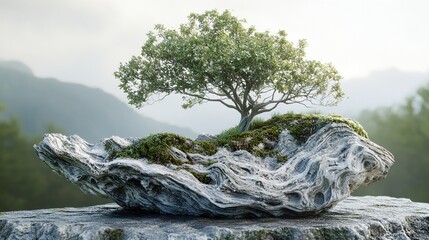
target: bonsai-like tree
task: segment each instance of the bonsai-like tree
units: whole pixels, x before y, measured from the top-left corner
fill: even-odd
[[[114,74],[120,81],[120,88],[128,95],[129,103],[139,108],[145,103],[149,103],[160,100],[173,93],[182,95],[184,102],[182,107],[187,108],[205,102],[217,102],[240,113],[241,119],[238,128],[242,131],[248,130],[250,122],[256,115],[273,110],[281,104],[304,104],[335,105],[343,96],[340,84],[341,77],[332,64],[306,59],[305,54],[306,40],[299,40],[296,45],[287,40],[285,31],[279,31],[276,35],[269,32],[257,32],[253,26],[245,27],[245,20],[239,20],[228,11],[221,13],[213,10],[200,14],[191,14],[188,18],[188,23],[180,25],[178,30],[168,29],[162,25],[156,25],[155,32],[149,32],[139,56],[133,56],[128,63],[121,63],[119,69]]]

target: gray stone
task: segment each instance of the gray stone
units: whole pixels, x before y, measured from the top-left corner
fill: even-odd
[[[295,139],[293,137],[288,130],[283,130],[285,131],[282,131],[279,137],[279,140],[276,146],[275,150],[281,154],[283,156],[285,156],[289,158],[293,156],[299,148],[299,146]]]
[[[285,130],[280,136],[276,149],[280,155],[288,156],[288,161],[284,163],[277,162],[275,158],[269,157],[262,159],[244,151],[231,152],[221,148],[213,156],[193,155],[185,153],[174,147],[170,148],[170,154],[182,164],[181,166],[152,164],[145,159],[118,158],[111,160],[107,159],[106,143],[112,148],[119,148],[129,145],[135,140],[116,137],[104,140],[97,144],[90,144],[77,136],[66,137],[60,134],[47,134],[35,148],[40,158],[55,171],[77,185],[85,192],[109,197],[124,208],[139,208],[144,210],[177,215],[205,215],[235,218],[253,216],[263,217],[272,216],[288,216],[317,214],[330,208],[347,197],[358,187],[384,178],[393,163],[393,156],[386,150],[367,139],[360,136],[345,124],[331,123],[320,129],[301,145],[294,143],[294,139]],[[205,175],[211,182],[201,182],[194,174]]]
[[[81,208],[69,208],[11,212],[0,214],[0,239],[132,239],[311,239],[429,239],[429,204],[413,202],[407,199],[402,199],[387,197],[349,197],[328,211],[317,216],[301,218],[263,218],[227,219],[181,216],[171,216],[148,213],[138,213],[124,210],[116,204],[112,204]]]
[[[196,141],[208,141],[215,140],[216,138],[216,136],[209,134],[204,133],[199,135],[198,135],[196,139]]]

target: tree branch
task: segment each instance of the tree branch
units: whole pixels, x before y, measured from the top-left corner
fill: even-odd
[[[247,99],[249,98],[249,94],[251,90],[253,87],[253,82],[246,79],[241,79],[244,80],[243,86],[244,88],[243,99],[244,111],[246,112],[252,109],[252,105],[254,105],[249,101],[252,101],[252,99]],[[247,105],[247,103],[248,102],[251,104]]]
[[[214,99],[208,98],[204,96],[196,94],[189,93],[187,92],[179,91],[177,92],[183,95],[184,95],[201,99],[205,101],[214,102],[219,102],[225,106],[229,108],[235,109],[235,110],[239,111],[239,109],[238,109],[234,106],[225,102],[226,99]]]
[[[233,102],[235,106],[234,109],[235,109],[240,112],[241,112],[240,110],[241,108],[239,98],[238,98],[233,97],[229,91],[223,87],[222,86],[218,86],[214,85],[216,87],[220,89],[224,95],[226,97]],[[205,74],[209,79],[212,84],[216,82],[215,78],[209,73],[207,72],[205,72]],[[234,93],[236,92],[232,90],[232,89],[230,89],[232,93],[236,94]],[[217,94],[213,94],[219,96],[221,96],[223,95],[219,93],[219,95]],[[228,107],[232,106],[233,105],[229,105]],[[236,100],[238,99],[238,101]]]

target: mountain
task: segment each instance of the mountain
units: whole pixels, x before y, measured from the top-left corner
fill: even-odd
[[[31,75],[33,75],[33,73],[31,69],[27,66],[21,62],[17,61],[0,61],[0,68],[2,68],[12,70],[26,74]]]
[[[0,65],[0,103],[6,107],[2,117],[6,118],[15,117],[19,119],[24,133],[31,135],[41,134],[54,126],[67,134],[77,134],[90,142],[94,142],[113,135],[139,137],[158,132],[172,132],[191,137],[197,136],[192,130],[162,123],[141,115],[113,96],[99,89],[78,84],[62,82],[52,78],[41,78],[34,76],[30,68],[20,62],[2,61]]]
[[[403,103],[405,99],[415,94],[416,90],[420,87],[427,85],[429,82],[429,72],[425,73],[415,72],[407,72],[392,68],[386,70],[373,72],[365,77],[347,80],[343,82],[342,87],[347,97],[335,107],[336,111],[337,112],[344,115],[356,115],[363,110],[375,109],[381,107],[385,107],[397,105]]]
[[[336,106],[330,107],[325,107],[317,106],[308,108],[297,104],[293,105],[284,105],[279,107],[274,111],[279,112],[295,111],[293,112],[320,112],[326,114],[338,114],[349,117],[355,117],[365,110],[373,110],[382,107],[396,106],[404,102],[405,99],[415,94],[418,88],[429,84],[429,72],[407,72],[392,68],[384,70],[372,72],[367,76],[359,78],[349,79],[342,81],[342,88],[345,94],[345,98]]]

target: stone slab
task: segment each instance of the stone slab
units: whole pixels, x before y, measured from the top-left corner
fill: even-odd
[[[301,218],[264,218],[230,219],[164,215],[148,213],[124,211],[117,204],[111,204],[80,208],[71,208],[49,209],[0,213],[0,239],[424,239],[429,239],[429,204],[413,202],[408,199],[387,197],[349,197],[328,211],[317,216]]]

